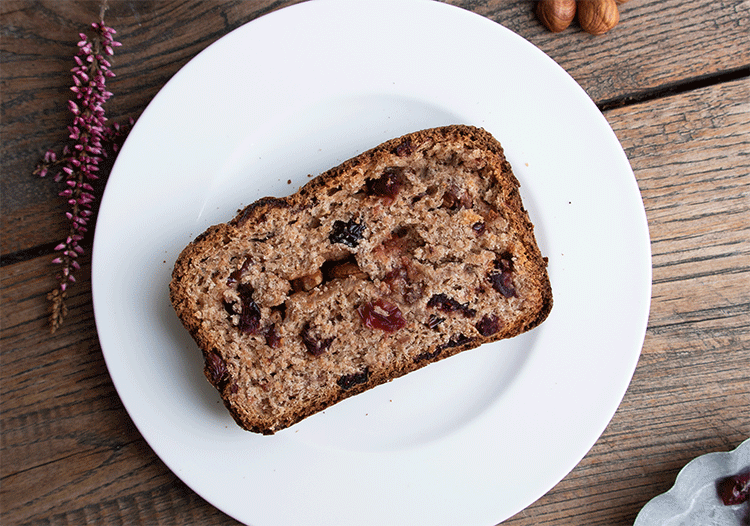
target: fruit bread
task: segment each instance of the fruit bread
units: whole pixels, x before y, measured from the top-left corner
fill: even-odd
[[[379,145],[316,177],[290,197],[265,197],[241,210],[230,222],[210,227],[183,250],[175,264],[169,294],[177,314],[204,354],[206,375],[241,428],[270,435],[346,398],[437,361],[485,343],[516,336],[544,322],[553,304],[547,268],[519,193],[519,185],[499,143],[485,130],[460,124],[415,132]]]

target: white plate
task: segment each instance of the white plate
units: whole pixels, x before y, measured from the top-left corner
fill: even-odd
[[[547,56],[520,37],[486,18],[445,4],[422,0],[316,0],[274,12],[235,30],[196,56],[160,91],[135,125],[110,175],[97,223],[92,266],[93,297],[98,331],[106,362],[120,397],[140,432],[169,468],[202,497],[236,519],[253,525],[358,524],[491,525],[516,513],[547,492],[575,466],[599,437],[621,401],[636,365],[644,337],[650,301],[650,246],[643,204],[627,158],[607,122],[581,88]],[[236,210],[262,196],[290,194],[314,175],[387,139],[421,128],[460,122],[484,127],[501,141],[516,172],[543,251],[549,258],[555,305],[547,322],[527,335],[459,355],[348,400],[272,437],[253,435],[236,427],[203,377],[200,353],[173,313],[167,293],[172,266],[180,250],[209,225],[230,219]]]
[[[735,449],[729,452],[714,452],[695,458],[684,467],[676,477],[675,483],[671,489],[648,502],[637,516],[634,526],[721,526],[746,524],[744,517],[750,517],[750,504],[725,506],[717,493],[717,482],[721,479],[739,474],[750,469],[750,439],[747,439]]]

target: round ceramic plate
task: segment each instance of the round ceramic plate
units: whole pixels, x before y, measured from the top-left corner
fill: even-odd
[[[236,519],[253,525],[316,524],[492,525],[516,513],[547,492],[575,466],[599,437],[621,401],[636,365],[644,337],[650,301],[650,246],[644,209],[632,170],[611,128],[585,93],[560,67],[530,43],[488,19],[442,3],[423,0],[317,0],[276,11],[231,32],[191,60],[157,95],[132,130],[109,178],[97,223],[92,266],[93,296],[97,328],[106,362],[120,397],[140,432],[169,468],[202,497]],[[201,354],[173,312],[167,295],[172,266],[181,249],[210,225],[229,220],[238,209],[265,195],[288,195],[317,174],[394,136],[421,129],[455,122],[484,127],[502,143],[516,174],[543,253],[548,256],[555,306],[544,325],[520,337],[465,352],[343,402],[274,436],[259,436],[238,429],[203,376]]]
[[[750,470],[750,438],[730,452],[715,452],[698,457],[687,464],[679,473],[672,488],[648,502],[637,516],[634,526],[721,526],[746,524],[745,518],[750,518],[750,503],[725,506],[717,493],[717,482],[726,477],[730,477]]]

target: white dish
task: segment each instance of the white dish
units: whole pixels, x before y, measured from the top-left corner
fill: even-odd
[[[750,469],[750,438],[730,452],[714,452],[693,459],[679,472],[672,489],[650,500],[642,509],[636,519],[634,526],[721,526],[745,524],[745,517],[750,518],[749,503],[725,506],[718,495],[716,483],[721,479],[733,476]]]
[[[138,429],[167,466],[202,497],[236,519],[253,525],[322,524],[489,525],[507,519],[547,492],[575,466],[599,437],[620,403],[635,368],[644,337],[650,303],[650,245],[644,209],[632,170],[611,128],[585,93],[559,66],[527,41],[488,19],[442,3],[423,0],[316,0],[274,12],[235,30],[196,56],[161,90],[135,125],[111,173],[98,217],[92,264],[93,301],[101,346],[116,389]],[[460,122],[484,127],[501,141],[518,177],[542,250],[549,258],[555,305],[549,318],[540,328],[513,340],[485,346],[431,366],[346,401],[270,438],[238,429],[204,378],[200,353],[171,310],[167,289],[173,264],[180,250],[209,225],[230,219],[239,208],[265,195],[288,195],[314,175],[385,140],[420,128]]]

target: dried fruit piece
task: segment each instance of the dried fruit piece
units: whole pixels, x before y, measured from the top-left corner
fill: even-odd
[[[486,226],[485,223],[481,222],[477,222],[472,225],[473,232],[474,231],[477,236],[481,236],[486,230]]]
[[[221,387],[225,384],[229,377],[228,369],[225,362],[217,352],[213,351],[208,353],[205,360],[204,373],[212,384],[216,386]]]
[[[332,244],[341,243],[353,248],[357,246],[362,238],[365,228],[364,223],[360,224],[351,219],[347,223],[340,220],[335,221],[331,232],[329,236],[329,239]]]
[[[266,341],[267,345],[272,348],[278,348],[280,343],[281,343],[281,339],[276,330],[276,325],[274,324],[267,328],[264,334]]]
[[[357,308],[357,312],[365,326],[371,329],[378,329],[387,332],[394,332],[401,329],[406,325],[406,321],[397,305],[383,299],[378,299],[374,301],[364,303]]]
[[[444,294],[441,293],[433,296],[427,303],[427,307],[436,308],[444,312],[461,312],[465,317],[470,318],[476,316],[476,310],[468,307],[468,303],[462,304]]]
[[[378,196],[385,198],[387,201],[392,202],[398,194],[401,187],[401,183],[399,179],[399,174],[402,170],[401,169],[389,167],[384,172],[379,178],[367,180],[368,194]]]
[[[362,384],[367,382],[369,378],[370,374],[369,368],[365,368],[363,371],[359,372],[341,376],[337,381],[337,383],[342,390],[347,390],[351,388],[356,385]]]
[[[411,139],[406,139],[396,147],[395,152],[397,156],[401,157],[405,157],[413,153],[414,149]]]
[[[444,194],[442,200],[442,206],[450,210],[459,210],[463,208],[471,208],[472,204],[472,199],[468,194],[458,187],[453,184]]]
[[[252,258],[246,257],[244,261],[240,268],[232,272],[227,279],[226,284],[228,285],[232,285],[240,281],[242,276],[248,269],[252,262]]]
[[[512,280],[513,267],[512,256],[508,253],[504,253],[494,261],[494,265],[495,271],[490,272],[488,276],[493,288],[507,298],[515,297],[517,293]]]
[[[474,338],[469,338],[462,334],[458,334],[451,337],[449,341],[436,347],[434,351],[422,353],[415,357],[415,361],[419,361],[433,359],[442,353],[446,349],[460,346],[471,342]]]
[[[724,505],[734,505],[741,504],[750,499],[750,470],[728,477],[721,479],[717,484],[717,491]]]
[[[500,320],[496,315],[490,314],[484,316],[475,326],[480,334],[483,336],[490,336],[498,332],[500,328]]]
[[[308,352],[314,356],[320,356],[329,348],[335,338],[336,337],[331,337],[323,339],[318,337],[313,334],[309,322],[302,328],[301,337],[303,342]]]
[[[428,328],[433,329],[435,329],[441,323],[446,320],[445,319],[444,317],[440,317],[433,314],[431,314],[426,324]]]
[[[238,327],[241,332],[248,334],[255,334],[260,327],[261,313],[260,309],[252,298],[253,290],[249,285],[239,285],[238,292],[240,297],[242,309],[240,314]]]

